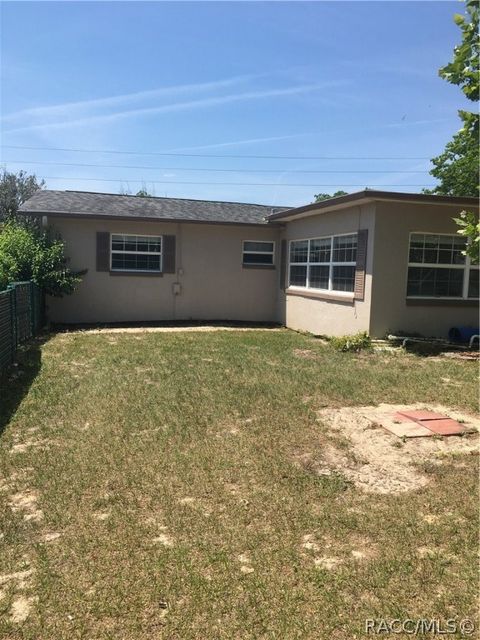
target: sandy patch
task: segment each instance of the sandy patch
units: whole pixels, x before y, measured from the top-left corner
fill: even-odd
[[[429,481],[428,477],[415,467],[413,463],[432,462],[440,465],[443,459],[449,459],[458,454],[475,453],[479,451],[479,438],[478,433],[460,437],[436,437],[408,439],[404,442],[380,426],[382,416],[406,408],[402,405],[388,405],[384,404],[377,407],[350,407],[337,410],[325,409],[318,411],[318,420],[330,427],[330,441],[318,446],[318,451],[302,454],[299,458],[301,465],[321,475],[329,475],[340,473],[367,492],[382,493],[402,492],[416,489],[426,485]],[[480,424],[478,419],[441,406],[429,406],[415,405],[407,409],[427,409],[446,414],[457,420],[464,422],[466,426],[478,428]],[[340,446],[335,441],[336,435],[349,441],[349,446]]]
[[[49,532],[51,533],[47,533],[42,536],[41,541],[46,543],[54,541],[61,537],[61,533],[55,532]]]
[[[330,571],[333,570],[343,562],[341,558],[334,556],[323,556],[314,558],[314,562],[315,566],[321,569],[325,569]]]
[[[0,586],[9,583],[7,582],[15,581],[18,589],[23,589],[28,585],[29,579],[33,574],[33,569],[27,569],[25,570],[8,574],[0,575]]]
[[[29,615],[33,606],[37,599],[36,597],[26,597],[22,595],[15,599],[12,604],[10,617],[13,623],[21,623],[25,621]]]
[[[239,327],[224,325],[206,325],[204,326],[173,326],[151,327],[117,327],[80,330],[78,331],[83,334],[106,334],[127,333],[131,334],[148,333],[171,333],[194,332],[215,332],[219,331],[236,332],[240,332],[263,331],[263,332],[282,331],[282,327]]]
[[[105,521],[110,518],[110,512],[97,512],[93,514],[93,516],[94,518],[99,521]]]
[[[11,447],[10,452],[11,454],[22,453],[26,452],[29,448],[42,447],[46,448],[52,443],[46,439],[35,440],[31,439],[32,440],[25,440],[24,442],[15,444]]]
[[[307,359],[317,359],[318,355],[312,350],[308,349],[302,349],[296,348],[293,350],[293,354],[297,357]]]
[[[243,574],[249,574],[254,573],[254,569],[251,565],[251,560],[248,554],[247,553],[243,553],[237,556],[238,563],[239,561],[240,565],[241,563],[240,570]]]
[[[16,592],[10,612],[10,620],[14,623],[21,623],[25,621],[30,613],[33,605],[37,601],[37,597],[27,597],[22,592],[30,587],[31,583],[31,579],[34,572],[32,568],[8,574],[0,575],[0,586],[13,582]],[[0,600],[5,596],[5,592],[0,588]]]
[[[173,547],[174,545],[174,540],[168,533],[164,532],[157,536],[152,539],[153,542],[161,544],[166,547]]]
[[[319,545],[314,541],[314,535],[312,534],[307,534],[303,536],[301,545],[304,549],[309,550],[316,552],[318,552],[320,549]]]
[[[15,512],[23,512],[24,521],[40,521],[43,517],[43,513],[37,506],[38,496],[36,492],[29,490],[16,493],[11,495],[9,502],[11,509]]]

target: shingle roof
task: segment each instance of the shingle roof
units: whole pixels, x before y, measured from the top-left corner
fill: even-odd
[[[74,191],[39,190],[19,208],[21,213],[32,215],[41,215],[90,217],[162,220],[242,224],[267,224],[266,216],[283,211],[288,207],[271,207],[263,205],[232,202],[193,200],[176,198],[146,197]]]
[[[441,205],[440,204],[464,206],[478,208],[479,200],[475,197],[463,197],[413,193],[383,191],[371,189],[366,189],[361,191],[350,193],[340,196],[333,196],[324,200],[298,207],[287,209],[282,209],[269,214],[269,220],[289,220],[299,216],[309,213],[313,214],[320,210],[327,210],[333,207],[337,208],[343,205],[357,204],[363,201],[370,201],[381,200],[431,204]]]

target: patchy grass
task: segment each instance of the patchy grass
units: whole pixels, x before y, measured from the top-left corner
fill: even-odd
[[[59,334],[28,349],[12,379],[2,382],[0,422],[5,428],[0,440],[0,637],[12,638],[162,639],[350,639],[364,636],[365,618],[476,617],[477,463],[473,456],[460,455],[421,467],[430,480],[425,487],[405,494],[366,494],[339,473],[323,476],[296,462],[295,453],[317,442],[320,449],[333,438],[316,414],[321,408],[388,403],[436,402],[467,411],[476,411],[476,363],[421,358],[407,354],[340,353],[310,337],[286,331],[262,332],[225,333]]]

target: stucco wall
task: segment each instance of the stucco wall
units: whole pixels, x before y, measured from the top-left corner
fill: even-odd
[[[150,321],[193,319],[220,319],[246,321],[277,321],[278,271],[278,255],[276,255],[276,270],[242,268],[242,240],[275,240],[277,254],[279,250],[279,231],[277,227],[242,226],[101,220],[51,217],[48,222],[59,231],[66,244],[66,251],[73,269],[89,269],[76,293],[61,299],[48,298],[48,314],[52,321],[68,323]],[[177,274],[165,274],[161,277],[136,275],[116,275],[96,271],[96,231],[153,235],[172,234],[176,235],[176,262]],[[180,295],[173,295],[172,286],[176,281],[182,286]]]
[[[446,302],[439,305],[426,302],[420,306],[407,304],[406,296],[409,241],[409,232],[456,233],[457,228],[452,218],[458,215],[462,207],[447,205],[440,205],[378,202],[375,229],[372,300],[370,331],[372,335],[381,337],[388,333],[393,333],[401,331],[417,332],[426,336],[435,336],[446,337],[448,331],[452,326],[465,325],[478,326],[478,305],[464,306],[463,302]]]
[[[346,233],[353,233],[361,229],[368,229],[367,263],[365,283],[365,300],[349,300],[344,302],[315,299],[303,296],[289,294],[288,290],[279,296],[278,314],[282,322],[292,329],[308,331],[317,335],[342,335],[355,333],[359,331],[368,331],[370,320],[370,305],[373,244],[375,225],[375,209],[373,204],[349,207],[335,212],[321,213],[287,223],[283,236],[286,240],[302,239]]]

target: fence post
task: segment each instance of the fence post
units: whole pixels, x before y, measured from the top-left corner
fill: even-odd
[[[10,296],[11,302],[10,306],[11,312],[11,323],[12,345],[12,361],[14,361],[17,348],[17,334],[16,311],[16,296],[15,285],[8,285],[6,289],[10,291]]]
[[[35,283],[32,281],[30,281],[29,295],[30,301],[30,313],[31,333],[32,337],[36,335],[36,308]]]

